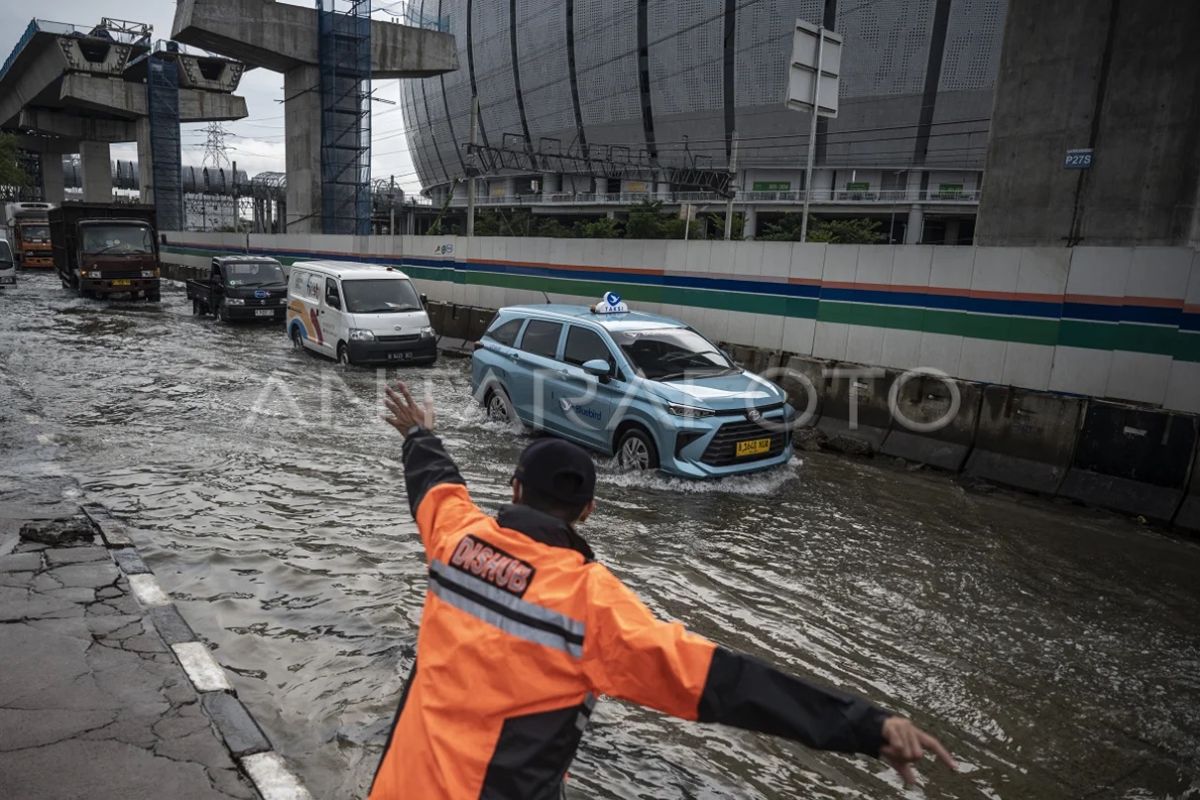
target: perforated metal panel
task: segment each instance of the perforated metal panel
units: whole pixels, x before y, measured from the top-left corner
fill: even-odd
[[[455,36],[459,69],[441,76],[441,86],[437,90],[442,96],[434,103],[435,93],[430,93],[431,108],[437,108],[433,113],[437,115],[445,114],[448,107],[455,140],[453,144],[464,161],[467,155],[461,147],[470,141],[470,117],[471,93],[467,49],[467,21],[465,0],[444,0],[442,15],[448,18],[451,33]],[[452,170],[462,170],[462,165],[459,155],[455,155]],[[444,146],[443,152],[449,163],[451,155]]]
[[[992,89],[997,73],[1008,0],[957,0],[951,8],[947,32],[939,90],[949,91]]]
[[[575,134],[575,124],[568,70],[566,42],[566,9],[562,0],[525,0],[517,4],[517,41],[521,83],[530,134],[535,144],[543,136],[561,139],[563,148],[569,146]]]
[[[867,5],[857,3],[838,12],[837,29],[845,37],[841,78],[841,98],[913,94],[918,94],[923,90],[935,0],[891,0]]]
[[[614,122],[625,132],[617,135],[634,145],[642,141],[642,132],[637,49],[637,0],[576,0],[574,15],[576,51],[576,70],[582,117],[587,128],[589,141],[594,143],[614,140]]]
[[[503,134],[523,134],[516,98],[512,66],[511,32],[509,25],[509,3],[505,0],[475,0],[472,11],[476,82],[480,105],[480,116],[487,128],[490,142],[498,146]]]
[[[147,97],[149,111],[151,168],[157,219],[159,227],[164,230],[182,230],[184,220],[181,172],[181,141],[177,61],[151,57],[148,62]]]
[[[423,107],[426,117],[430,146],[433,159],[430,166],[435,170],[437,182],[447,182],[460,172],[460,165],[455,151],[455,147],[449,124],[441,98],[441,84],[439,78],[428,78],[421,81],[423,93]]]
[[[788,64],[791,52],[793,23],[797,18],[820,25],[823,14],[824,0],[762,0],[756,5],[738,8],[736,27],[736,97],[738,107],[781,105],[786,92]]]

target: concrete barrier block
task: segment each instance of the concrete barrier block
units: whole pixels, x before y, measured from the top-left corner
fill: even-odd
[[[899,373],[894,370],[838,362],[828,372],[822,407],[822,415],[816,426],[829,437],[828,447],[849,452],[877,452],[885,440],[892,425],[890,410],[888,406],[888,389]]]
[[[804,356],[794,355],[787,358],[782,372],[770,376],[787,392],[789,403],[802,414],[808,413],[802,424],[810,427],[816,425],[821,416],[823,398],[826,392],[825,362]]]
[[[430,319],[430,323],[434,330],[438,335],[442,335],[445,327],[445,319],[449,307],[446,303],[438,302],[431,302],[427,304],[426,310]]]
[[[983,393],[982,385],[926,375],[915,375],[902,382],[898,379],[888,390],[894,392],[896,410],[892,416],[892,427],[880,449],[880,453],[956,472],[962,469],[973,447]]]
[[[1193,532],[1200,533],[1200,444],[1199,442],[1192,466],[1188,490],[1183,502],[1175,518],[1174,523],[1177,527]]]
[[[1000,484],[1051,495],[1056,494],[1071,464],[1085,403],[1082,399],[997,385],[984,387],[973,451],[963,469],[967,474]]]
[[[465,338],[471,341],[476,341],[480,339],[495,315],[495,311],[487,308],[470,308],[469,321]]]
[[[1197,417],[1106,403],[1091,402],[1088,406],[1072,463],[1058,495],[1093,505],[1142,516],[1155,521],[1170,523],[1182,503],[1196,447],[1198,428]]]
[[[447,310],[444,317],[444,329],[440,334],[448,338],[467,339],[470,322],[470,308],[465,306],[451,305]]]

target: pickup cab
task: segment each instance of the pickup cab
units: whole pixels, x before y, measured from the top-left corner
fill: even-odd
[[[69,202],[48,211],[55,266],[65,287],[73,289],[82,297],[105,298],[120,295],[156,302],[160,301],[160,263],[154,207],[124,203],[99,203]]]
[[[272,258],[247,256],[214,257],[210,264],[210,274],[207,280],[187,280],[186,285],[187,298],[192,301],[193,314],[199,316],[212,315],[225,322],[251,320],[265,320],[282,321],[286,315],[288,289],[286,276],[281,263]]]

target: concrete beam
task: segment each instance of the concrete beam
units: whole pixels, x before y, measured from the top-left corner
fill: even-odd
[[[81,74],[70,74],[63,77],[60,101],[71,108],[134,121],[149,114],[145,85]],[[243,97],[197,89],[179,89],[180,122],[232,121],[248,116],[247,104]],[[135,136],[130,135],[125,141],[134,140]]]
[[[172,32],[172,39],[278,72],[287,72],[298,67],[318,64],[317,11],[313,8],[275,2],[271,0],[178,0]],[[434,76],[458,69],[455,38],[448,33],[373,20],[371,26],[373,78],[405,78]]]
[[[134,122],[107,118],[76,116],[62,111],[43,109],[24,109],[17,119],[16,128],[25,131],[35,131],[42,134],[74,140],[84,140],[109,143],[132,141],[135,137]]]

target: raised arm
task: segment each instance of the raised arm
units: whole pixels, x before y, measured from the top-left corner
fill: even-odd
[[[415,402],[409,390],[401,381],[387,389],[385,403],[387,414],[382,418],[404,436],[402,455],[410,510],[416,520],[427,553],[432,553],[440,533],[449,531],[468,517],[483,515],[470,498],[459,470],[439,439],[433,432],[435,417],[432,401],[428,399],[421,405]]]

